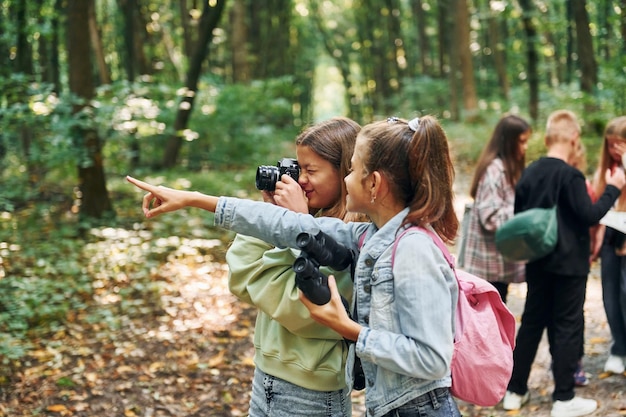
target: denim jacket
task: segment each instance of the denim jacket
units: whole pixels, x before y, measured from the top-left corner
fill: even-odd
[[[458,295],[457,282],[453,272],[439,249],[426,233],[416,230],[406,233],[397,246],[392,266],[393,244],[408,209],[403,210],[379,229],[372,223],[346,223],[336,218],[315,218],[266,203],[224,197],[219,199],[215,214],[215,225],[258,238],[279,247],[296,247],[296,236],[303,231],[316,232],[320,230],[359,254],[356,265],[352,306],[353,318],[364,327],[352,349],[361,359],[366,381],[366,403],[367,415],[373,417],[381,416],[423,394],[437,388],[451,386],[450,367],[453,350],[454,316]],[[349,357],[347,371],[351,370],[353,358]],[[367,233],[360,248],[359,241],[363,233]]]

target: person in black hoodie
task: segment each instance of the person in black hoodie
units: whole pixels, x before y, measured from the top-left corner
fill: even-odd
[[[580,356],[580,348],[584,335],[584,322],[583,309],[589,265],[590,242],[589,227],[598,223],[617,199],[626,182],[624,171],[605,172],[607,186],[594,204],[588,194],[584,175],[568,163],[574,156],[579,146],[581,128],[575,114],[567,110],[557,110],[549,116],[546,127],[545,140],[547,155],[536,160],[527,167],[516,186],[514,213],[537,207],[547,208],[557,205],[558,239],[555,251],[526,265],[527,296],[514,352],[514,368],[503,403],[504,410],[520,409],[529,399],[528,378],[543,332],[547,328],[553,364],[552,369],[555,387],[552,394],[553,402],[551,417],[574,417],[586,415],[596,410],[597,401],[575,396],[574,390],[575,384],[574,375]]]

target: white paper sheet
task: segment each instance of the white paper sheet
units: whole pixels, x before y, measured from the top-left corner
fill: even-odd
[[[600,220],[600,223],[610,227],[619,231],[626,234],[626,212],[620,212],[613,210],[609,210],[605,216]]]

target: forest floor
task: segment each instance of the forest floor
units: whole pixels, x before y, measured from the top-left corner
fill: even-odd
[[[255,310],[236,300],[227,289],[227,265],[208,254],[182,257],[180,253],[169,257],[152,274],[161,284],[158,294],[138,298],[131,315],[116,303],[115,293],[99,293],[97,300],[101,305],[110,302],[115,321],[89,322],[87,310],[68,317],[68,325],[50,335],[22,361],[0,368],[0,417],[51,416],[103,417],[246,416],[253,371],[253,338]],[[598,266],[594,265],[589,281],[585,307],[586,327],[586,343],[585,370],[589,373],[590,385],[577,389],[578,395],[597,399],[600,407],[595,416],[626,416],[626,375],[607,375],[602,372],[611,340],[602,304]],[[544,337],[530,377],[531,402],[518,412],[506,412],[500,407],[480,407],[459,403],[463,416],[549,416],[553,384],[550,372],[550,354]],[[509,307],[520,320],[525,296],[525,284],[514,284],[511,289]],[[353,393],[353,416],[363,416],[363,392]]]

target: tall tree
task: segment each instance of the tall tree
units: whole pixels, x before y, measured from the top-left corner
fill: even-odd
[[[571,82],[574,76],[574,72],[575,64],[574,59],[575,43],[573,14],[571,1],[566,1],[566,20],[567,24],[566,33],[566,74],[565,81],[568,85]]]
[[[465,114],[464,118],[470,120],[475,117],[478,111],[478,101],[475,82],[472,55],[470,48],[470,18],[467,0],[457,0],[455,33],[456,37],[456,44],[458,47],[459,66],[463,98],[463,105]]]
[[[264,1],[248,0],[248,6],[250,23],[249,28],[250,52],[252,79],[264,79],[292,74],[293,64],[290,45],[290,30],[292,18],[293,0],[268,0]]]
[[[78,124],[74,127],[73,136],[80,155],[78,163],[78,187],[80,191],[80,214],[82,218],[103,218],[114,213],[106,186],[102,150],[102,144],[95,127],[85,127],[91,123],[82,124]],[[89,10],[93,5],[93,0],[67,0],[67,46],[69,77],[69,86],[71,93],[81,99],[82,103],[76,105],[73,112],[84,117],[90,112],[84,112],[90,100],[94,97],[95,91],[92,78],[89,19]]]
[[[597,68],[597,64],[595,59],[592,36],[590,30],[590,23],[589,16],[586,9],[586,0],[571,0],[573,16],[575,22],[577,45],[578,59],[581,71],[580,85],[582,91],[590,94],[594,93],[598,81]]]
[[[439,46],[439,60],[440,72],[442,77],[447,77],[450,94],[449,103],[450,118],[454,121],[460,120],[460,115],[459,92],[457,80],[457,74],[459,63],[457,52],[458,50],[454,41],[455,37],[452,31],[446,29],[454,26],[455,16],[447,11],[454,9],[457,0],[440,0],[437,13]]]
[[[234,82],[240,82],[245,83],[250,80],[250,67],[248,57],[249,56],[247,44],[248,40],[248,34],[246,20],[246,6],[244,0],[235,0],[232,8],[230,12],[231,32],[232,58],[232,77]]]
[[[403,72],[398,59],[400,54],[404,55],[403,37],[399,32],[400,5],[394,1],[388,1],[360,0],[354,9],[356,24],[362,52],[360,66],[371,101],[371,111],[367,110],[363,113],[384,114],[391,114],[398,110],[392,100],[397,97]]]
[[[29,19],[27,2],[18,2],[16,6],[15,13],[17,32],[16,48],[17,56],[14,67],[15,72],[22,74],[29,81],[34,81],[33,45],[28,41],[29,33],[29,27],[28,23]],[[26,166],[28,181],[31,186],[35,186],[39,179],[38,171],[39,165],[34,162],[32,149],[36,138],[33,127],[26,123],[19,121],[19,132],[20,142],[22,146],[23,156]],[[28,83],[15,83],[15,90],[9,100],[9,102],[16,102],[21,101],[23,97],[27,95],[26,88]]]
[[[118,4],[124,16],[124,66],[127,80],[132,87],[135,80],[137,66],[137,57],[136,38],[137,31],[135,27],[137,20],[136,16],[137,12],[137,0],[118,0]],[[133,168],[138,166],[140,161],[140,150],[139,141],[136,135],[136,128],[131,132],[130,144],[131,152],[130,163]]]
[[[86,1],[89,6],[88,15],[89,37],[93,50],[100,78],[100,82],[103,86],[111,83],[111,75],[105,59],[105,54],[100,32],[98,26],[94,1]]]
[[[186,129],[193,107],[198,87],[198,81],[201,74],[202,66],[209,53],[209,46],[211,42],[214,30],[217,26],[223,13],[224,5],[226,0],[217,0],[213,3],[205,0],[199,26],[199,36],[186,74],[185,91],[180,100],[176,117],[173,128],[174,132],[168,140],[163,159],[163,167],[173,167],[176,163],[183,139],[182,134],[183,130]]]
[[[412,2],[413,7],[412,8],[413,15],[416,21],[417,41],[420,64],[420,73],[426,75],[432,75],[432,60],[429,59],[428,54],[431,50],[429,40],[427,34],[427,28],[426,11],[424,9],[422,0],[416,0]]]
[[[499,84],[501,97],[505,99],[509,98],[510,85],[507,73],[506,62],[506,49],[504,43],[506,36],[506,32],[502,37],[501,29],[506,27],[505,23],[502,17],[504,11],[501,7],[502,3],[491,0],[489,0],[489,11],[487,19],[488,32],[493,61]]]
[[[531,0],[518,0],[523,11],[522,20],[526,36],[527,69],[529,92],[529,113],[532,120],[537,122],[539,114],[539,87],[538,64],[538,56],[535,45],[537,38],[537,31],[532,17],[534,12]]]

